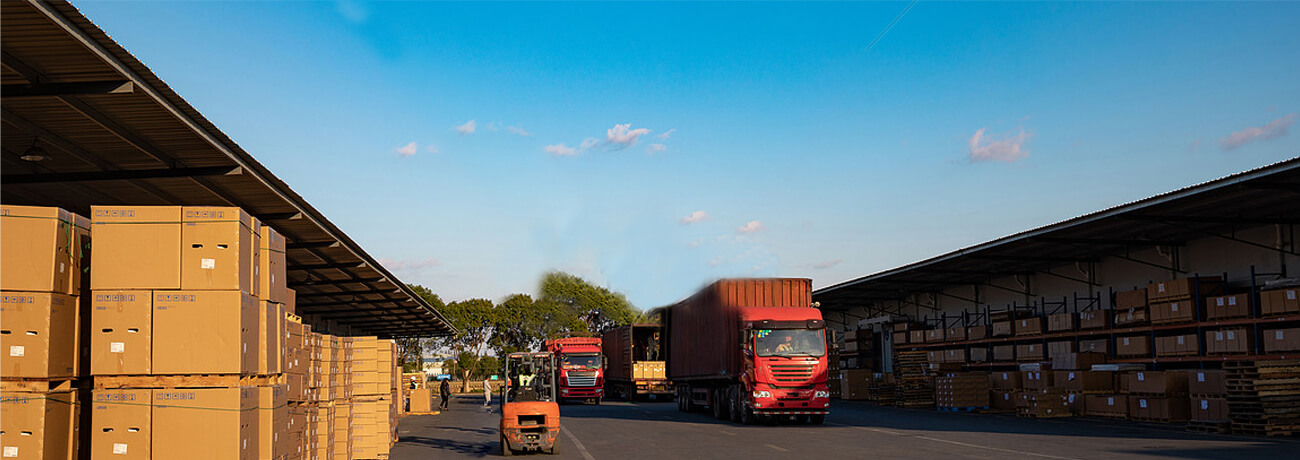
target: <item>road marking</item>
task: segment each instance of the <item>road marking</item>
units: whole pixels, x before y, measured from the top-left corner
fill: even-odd
[[[770,444],[766,444],[766,446],[779,451],[785,452],[789,452],[789,450],[775,445]]]
[[[574,435],[566,427],[562,425],[560,430],[575,444],[579,451],[586,460],[594,460],[594,458],[587,450],[581,441]]]
[[[965,447],[982,449],[1035,457],[1063,460],[1082,460],[1077,458],[1056,456],[1031,452],[1022,451],[986,446],[936,438],[920,435],[914,435],[893,431],[860,426],[833,424],[837,426],[846,426],[863,430],[898,436],[907,436],[919,439],[956,445]],[[768,447],[775,447],[770,445]]]
[[[733,436],[737,436],[737,434],[735,433],[723,430],[719,430],[720,433]]]

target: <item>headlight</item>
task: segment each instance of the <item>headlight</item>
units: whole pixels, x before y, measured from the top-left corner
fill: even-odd
[[[814,395],[814,398],[829,398],[829,392],[827,391],[816,391]]]
[[[752,392],[752,398],[770,398],[771,396],[769,391],[760,390],[756,390]]]

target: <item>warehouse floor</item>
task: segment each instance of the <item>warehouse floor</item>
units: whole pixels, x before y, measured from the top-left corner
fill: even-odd
[[[562,405],[561,458],[585,459],[662,458],[781,458],[811,454],[826,458],[860,457],[945,459],[952,458],[1035,458],[1058,459],[1131,458],[1192,458],[1196,459],[1293,458],[1300,449],[1300,438],[1264,438],[1184,432],[1180,426],[1085,418],[1025,419],[1003,414],[942,413],[932,410],[887,408],[856,401],[835,401],[826,426],[745,426],[719,421],[700,413],[683,414],[671,403],[638,403],[607,402],[600,406]],[[498,406],[490,413],[481,408],[482,398],[455,397],[450,410],[438,415],[403,417],[399,426],[400,441],[391,452],[392,460],[500,456],[497,440]]]

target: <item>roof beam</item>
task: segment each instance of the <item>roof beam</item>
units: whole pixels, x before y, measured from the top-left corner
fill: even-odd
[[[335,241],[304,242],[286,243],[286,250],[299,249],[315,249],[334,248],[338,248],[342,246],[340,242],[335,240]]]
[[[1047,237],[1039,237],[1032,240],[1039,242],[1091,246],[1186,246],[1186,241],[1168,240],[1128,239],[1102,238],[1069,238]]]
[[[290,265],[286,269],[291,271],[295,270],[299,271],[314,270],[342,269],[361,268],[366,266],[366,262],[357,262],[355,263],[338,263],[316,264]]]
[[[111,81],[102,81],[59,83],[10,84],[0,87],[0,95],[5,98],[50,97],[85,95],[132,94],[135,88],[134,83],[128,80],[113,80]]]
[[[401,306],[405,300],[400,301],[396,300],[384,299],[385,300],[361,301],[341,301],[312,303],[301,303],[296,305],[295,307],[311,309],[315,307],[331,306],[350,305],[380,304],[397,305]]]
[[[302,286],[339,285],[337,284],[364,284],[382,281],[386,278],[380,277],[375,278],[353,278],[340,280],[336,280],[324,278],[319,278],[302,281],[289,281],[288,285],[291,287]]]
[[[353,296],[362,295],[385,294],[402,294],[401,290],[397,289],[386,290],[374,289],[368,290],[344,291],[330,293],[322,292],[316,293],[296,294],[297,299],[326,297]]]
[[[1023,256],[1003,255],[981,254],[972,254],[967,257],[988,260],[1013,261],[1030,262],[1046,262],[1053,263],[1060,262],[1083,263],[1096,263],[1099,259],[1092,257],[1065,257],[1043,256]]]
[[[300,212],[286,212],[284,213],[275,213],[261,214],[256,217],[263,222],[270,221],[300,220],[301,220],[304,215]]]
[[[0,181],[7,184],[31,184],[109,181],[138,180],[200,176],[223,176],[238,175],[243,173],[243,169],[239,167],[220,166],[220,167],[182,168],[172,168],[141,170],[123,170],[68,173],[14,174],[7,174],[0,177]]]
[[[1125,219],[1160,222],[1165,223],[1197,223],[1230,224],[1271,225],[1279,224],[1288,225],[1300,225],[1300,219],[1279,217],[1251,217],[1229,216],[1200,216],[1178,215],[1125,215],[1120,217]]]

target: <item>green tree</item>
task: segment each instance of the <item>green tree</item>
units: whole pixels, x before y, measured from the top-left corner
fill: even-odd
[[[424,357],[435,350],[437,344],[433,338],[402,338],[395,340],[398,347],[398,354],[397,359],[404,372],[418,372],[422,369]],[[445,305],[439,296],[424,286],[408,284],[407,286],[426,301],[436,310],[440,312],[445,311]]]
[[[448,303],[440,311],[460,333],[454,336],[441,338],[436,341],[437,345],[450,352],[459,359],[457,369],[462,381],[462,391],[468,391],[471,373],[478,368],[478,360],[488,352],[490,347],[489,340],[497,323],[497,311],[491,301],[484,299],[471,299],[462,301]]]
[[[564,272],[555,271],[546,274],[541,281],[539,289],[539,302],[551,303],[558,306],[564,313],[580,321],[585,331],[600,333],[618,326],[629,324],[636,318],[638,312],[623,295],[592,284],[581,278]]]

